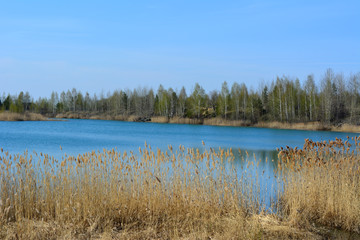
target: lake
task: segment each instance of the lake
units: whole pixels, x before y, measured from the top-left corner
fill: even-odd
[[[275,188],[274,168],[276,168],[277,155],[276,148],[288,146],[295,147],[302,147],[306,138],[314,140],[331,140],[348,136],[357,136],[357,134],[336,132],[316,131],[285,130],[247,127],[233,127],[193,125],[127,122],[98,120],[68,120],[62,121],[6,122],[0,122],[0,147],[12,154],[22,153],[27,149],[31,154],[33,151],[45,153],[60,159],[66,154],[71,155],[76,155],[94,150],[99,150],[116,148],[120,151],[138,151],[139,147],[143,147],[145,143],[150,144],[153,149],[159,148],[165,151],[169,144],[176,148],[180,145],[191,148],[198,148],[202,150],[206,148],[218,149],[219,147],[226,148],[241,149],[243,154],[248,151],[251,160],[255,154],[257,159],[268,160],[267,162],[263,161],[249,173],[252,177],[258,174],[262,192],[266,192],[264,200],[268,203]],[[238,159],[235,162],[241,170],[242,162]],[[205,147],[201,144],[205,141]],[[235,155],[239,158],[239,154]]]
[[[308,138],[314,140],[326,140],[338,138],[344,138],[359,135],[354,133],[329,132],[325,131],[311,131],[289,130],[243,127],[232,127],[176,124],[144,123],[98,120],[68,120],[64,121],[48,121],[0,122],[0,147],[11,153],[20,153],[26,150],[47,153],[56,157],[62,156],[63,152],[75,155],[89,151],[116,148],[121,151],[128,150],[136,150],[140,147],[144,146],[145,141],[154,148],[166,149],[169,144],[177,148],[180,144],[186,147],[202,148],[202,141],[204,141],[207,147],[239,148],[243,150],[270,152],[281,146],[301,147],[304,143],[304,139]],[[59,150],[61,145],[63,151]]]

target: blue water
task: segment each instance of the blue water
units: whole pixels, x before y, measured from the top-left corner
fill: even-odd
[[[193,125],[146,123],[128,122],[97,120],[66,120],[68,121],[0,122],[0,147],[11,153],[21,153],[25,150],[47,153],[56,157],[61,157],[64,152],[75,155],[89,151],[116,148],[121,151],[126,150],[136,150],[140,147],[144,146],[145,141],[154,148],[166,149],[169,144],[177,148],[180,144],[186,147],[202,147],[202,141],[205,141],[206,147],[219,148],[217,147],[229,148],[229,147],[260,152],[265,156],[269,152],[273,151],[278,147],[284,146],[301,147],[304,143],[304,139],[308,138],[314,140],[326,140],[338,138],[346,138],[346,136],[357,136],[357,134],[351,133],[328,132],[324,131],[308,131],[286,130],[244,127],[228,127]],[[59,150],[61,145],[63,151]]]

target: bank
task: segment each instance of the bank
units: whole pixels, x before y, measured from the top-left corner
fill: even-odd
[[[349,132],[356,133],[360,133],[360,126],[346,123],[342,123],[335,125],[326,124],[319,121],[305,122],[293,122],[295,123],[273,121],[252,123],[250,121],[236,120],[231,120],[218,117],[210,118],[203,118],[199,119],[195,118],[179,117],[170,117],[158,116],[144,117],[132,115],[122,115],[100,114],[96,114],[83,112],[77,113],[70,112],[57,114],[49,114],[43,115],[36,113],[27,112],[23,113],[14,113],[6,111],[0,113],[0,121],[44,121],[60,119],[81,119],[104,120],[126,121],[133,122],[149,122],[158,123],[189,124],[219,126],[248,127],[270,128],[275,129],[290,129],[297,130],[320,131]]]

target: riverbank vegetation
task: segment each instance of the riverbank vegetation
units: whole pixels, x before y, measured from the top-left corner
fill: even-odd
[[[41,98],[34,100],[28,92],[17,95],[3,94],[0,100],[0,110],[21,113],[28,111],[53,117],[86,118],[124,120],[147,121],[154,119],[168,119],[162,122],[192,122],[202,124],[210,123],[222,125],[251,125],[277,122],[290,124],[303,123],[319,123],[327,128],[338,127],[345,124],[358,126],[360,122],[360,73],[350,75],[346,77],[342,74],[337,74],[328,69],[317,85],[312,74],[301,81],[295,78],[279,77],[268,84],[262,83],[256,90],[248,88],[245,84],[236,82],[229,86],[227,82],[223,82],[220,90],[216,90],[206,93],[203,87],[196,83],[191,91],[187,92],[184,87],[176,90],[171,88],[165,89],[161,84],[157,90],[146,88],[116,90],[112,92],[91,95],[74,89],[58,93],[53,91],[50,98]]]
[[[165,152],[147,145],[136,152],[120,152],[115,149],[88,153],[76,156],[65,155],[59,160],[45,154],[28,153],[12,155],[2,150],[0,165],[1,172],[0,211],[0,238],[5,239],[192,239],[327,239],[337,237],[356,238],[360,232],[360,176],[360,159],[358,155],[359,137],[348,141],[313,142],[307,139],[302,149],[287,148],[279,150],[280,159],[276,164],[277,194],[270,206],[266,207],[264,196],[268,190],[261,187],[259,180],[261,173],[254,171],[261,160],[249,160],[246,153],[242,153],[243,158],[234,159],[235,149],[188,149],[180,146],[176,149],[170,146]],[[272,160],[264,160],[269,164],[273,164]]]
[[[279,154],[281,159],[279,168],[284,178],[284,191],[280,200],[282,211],[292,224],[300,226],[310,226],[310,224],[326,225],[359,233],[360,231],[360,159],[358,152],[360,145],[360,136],[353,139],[348,139],[344,142],[339,139],[332,141],[314,142],[307,139],[302,149],[292,148],[282,149]]]
[[[41,114],[28,112],[23,113],[7,112],[0,112],[0,121],[43,121],[48,119]]]

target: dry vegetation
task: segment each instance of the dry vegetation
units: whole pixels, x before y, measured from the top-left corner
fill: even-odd
[[[244,161],[242,172],[237,171],[233,163],[234,155],[231,149],[208,150],[186,149],[182,146],[176,149],[169,146],[167,151],[154,150],[145,144],[137,153],[112,150],[95,151],[74,157],[65,155],[60,161],[45,154],[28,153],[13,155],[2,151],[0,162],[1,169],[0,210],[0,239],[267,239],[271,238],[290,239],[325,239],[337,236],[355,239],[360,231],[360,160],[354,147],[359,145],[358,138],[351,147],[349,141],[313,142],[307,139],[303,149],[282,149],[279,154],[280,158],[277,174],[282,177],[278,178],[283,187],[279,192],[279,200],[274,203],[278,210],[273,213],[265,210],[257,176],[252,176],[250,168],[256,166],[256,162],[240,159],[236,161]],[[348,231],[341,235],[334,235],[334,228]]]
[[[351,132],[360,133],[360,127],[359,125],[343,124],[340,126],[333,126],[331,127],[331,131],[346,132]]]
[[[263,128],[286,129],[320,131],[354,132],[356,133],[360,133],[360,126],[345,123],[338,126],[330,125],[315,121],[313,122],[300,122],[296,123],[282,122],[273,121],[252,123],[250,121],[225,119],[220,117],[206,118],[202,119],[182,117],[176,117],[154,116],[145,118],[134,115],[129,115],[97,114],[93,114],[85,112],[68,112],[61,114],[57,114],[55,118],[82,119],[109,120],[128,121],[132,122],[137,121],[143,121],[144,118],[147,122],[162,123],[190,124],[208,125],[219,126],[237,126],[246,127],[250,126]]]
[[[239,238],[244,239],[254,239],[278,234],[261,226],[261,210],[258,187],[247,175],[237,176],[235,169],[230,167],[233,160],[232,150],[206,151],[202,153],[197,149],[186,149],[181,146],[176,150],[171,147],[165,152],[158,150],[154,151],[148,145],[137,154],[115,151],[92,152],[74,157],[65,155],[61,161],[42,154],[31,155],[26,152],[22,155],[10,155],[5,151],[1,157],[1,170],[0,239],[18,239],[77,238],[82,239],[95,238],[108,239],[112,238],[121,239],[167,239],[196,238],[205,239],[211,237],[219,239]]]
[[[360,159],[358,152],[360,137],[349,139],[344,142],[339,139],[332,141],[314,142],[310,140],[306,140],[303,149],[291,149],[293,148],[282,149],[279,154],[282,160],[279,166],[282,172],[284,185],[284,189],[280,203],[284,215],[292,225],[296,225],[302,227],[309,227],[313,223],[342,229],[359,233],[360,231]]]
[[[294,123],[278,122],[274,121],[276,122],[260,122],[255,124],[254,126],[257,127],[265,128],[284,129],[289,129],[302,130],[321,131],[331,130],[331,127],[324,124],[320,122],[316,122],[298,123]]]
[[[132,122],[137,121],[143,121],[143,118],[150,122],[159,123],[193,124],[207,125],[220,126],[240,126],[245,127],[250,126],[263,128],[286,129],[304,130],[319,131],[328,131],[349,132],[353,132],[360,133],[360,126],[348,124],[343,124],[339,126],[327,125],[321,122],[291,123],[272,121],[274,122],[259,122],[254,124],[249,121],[237,120],[232,120],[226,119],[219,117],[199,119],[195,118],[179,117],[173,117],[171,118],[163,116],[154,116],[146,118],[133,115],[123,115],[101,114],[93,114],[85,112],[80,112],[76,113],[72,112],[61,114],[57,114],[55,118],[82,119],[107,120],[128,121]]]
[[[0,112],[0,121],[43,121],[48,119],[46,118],[40,114],[27,112],[25,113],[19,114],[21,113],[5,112]]]
[[[201,119],[196,119],[180,117],[173,117],[171,118],[159,116],[157,117],[151,117],[151,122],[160,123],[166,123],[183,124],[203,124],[203,120]]]
[[[204,125],[224,126],[249,126],[251,125],[250,122],[241,120],[231,120],[225,119],[218,117],[214,118],[204,119]]]
[[[151,122],[161,123],[165,123],[186,124],[200,124],[204,125],[225,126],[250,126],[250,124],[241,120],[227,120],[219,117],[213,118],[198,119],[196,118],[176,117],[168,118],[169,117],[164,117],[158,116],[160,117],[151,117]]]

